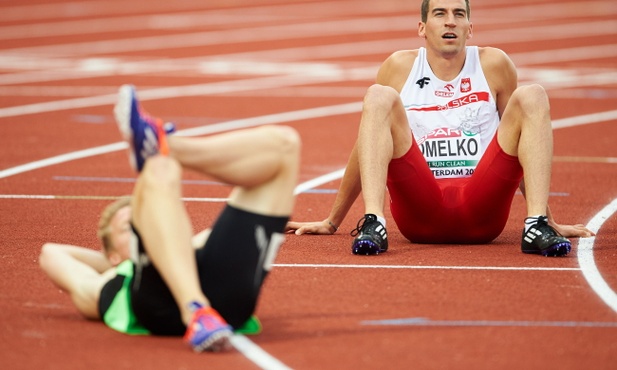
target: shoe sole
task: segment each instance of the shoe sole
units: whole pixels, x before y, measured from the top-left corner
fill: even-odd
[[[221,330],[210,335],[210,337],[198,345],[191,344],[195,352],[202,352],[206,351],[213,352],[218,352],[227,350],[231,348],[230,339],[232,335],[232,332],[228,330]]]
[[[135,151],[132,131],[130,125],[132,105],[134,90],[131,85],[124,85],[120,87],[117,102],[114,108],[114,113],[118,127],[124,139],[130,145],[130,153],[129,158],[131,167],[135,170],[137,170],[137,163],[135,157]]]
[[[352,253],[358,255],[376,255],[380,253],[386,251],[380,249],[376,244],[368,240],[359,240],[353,244],[352,249]]]
[[[566,242],[558,243],[546,249],[541,251],[535,250],[522,250],[523,253],[530,254],[539,254],[548,257],[555,257],[566,256],[571,250],[571,244]]]

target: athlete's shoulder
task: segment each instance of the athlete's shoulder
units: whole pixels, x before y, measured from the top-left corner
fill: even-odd
[[[411,50],[400,50],[393,53],[387,58],[383,65],[392,68],[411,68],[417,57],[419,53],[419,49],[415,49]]]
[[[506,105],[512,93],[516,88],[518,79],[516,68],[513,62],[505,52],[497,48],[487,47],[479,48],[480,56],[480,61],[483,72],[494,96],[497,103],[500,114],[503,114]]]
[[[418,55],[418,49],[413,50],[400,50],[393,53],[384,61],[379,70],[377,77],[376,82],[380,84],[393,87],[398,91],[400,91],[405,82]]]
[[[512,62],[509,56],[502,50],[498,48],[492,47],[478,47],[478,49],[480,60],[483,65],[498,66],[510,65]]]
[[[503,50],[492,47],[477,48],[479,49],[480,62],[485,75],[490,80],[500,80],[504,79],[508,80],[512,79],[516,80],[516,69],[514,64],[508,55]]]
[[[400,50],[396,51],[390,55],[388,59],[390,59],[394,61],[407,62],[413,62],[418,55],[419,53],[419,49],[413,49],[409,50]]]

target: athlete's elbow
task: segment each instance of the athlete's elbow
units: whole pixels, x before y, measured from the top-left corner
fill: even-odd
[[[38,262],[39,262],[39,266],[48,276],[53,264],[54,259],[54,255],[56,255],[58,251],[58,245],[54,243],[46,243],[42,246]]]
[[[44,270],[45,270],[48,263],[51,244],[47,243],[42,246],[38,261],[39,263],[39,267]]]

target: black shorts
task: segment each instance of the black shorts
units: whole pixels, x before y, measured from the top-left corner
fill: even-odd
[[[244,324],[254,312],[261,287],[282,242],[284,229],[289,217],[271,217],[247,212],[227,205],[216,222],[204,247],[195,251],[202,290],[212,305],[232,327],[238,328]],[[147,262],[147,257],[137,231],[135,230],[139,240],[139,257],[135,264],[135,272],[132,288],[132,306],[138,321],[151,332],[158,335],[183,335],[187,327],[182,323],[179,309],[170,291],[154,266]]]

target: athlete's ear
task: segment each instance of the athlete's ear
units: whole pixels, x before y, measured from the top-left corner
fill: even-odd
[[[425,23],[421,21],[419,21],[418,24],[418,34],[420,38],[426,38]]]
[[[474,24],[470,23],[469,28],[469,33],[468,31],[467,39],[471,39],[473,35],[473,25]]]

